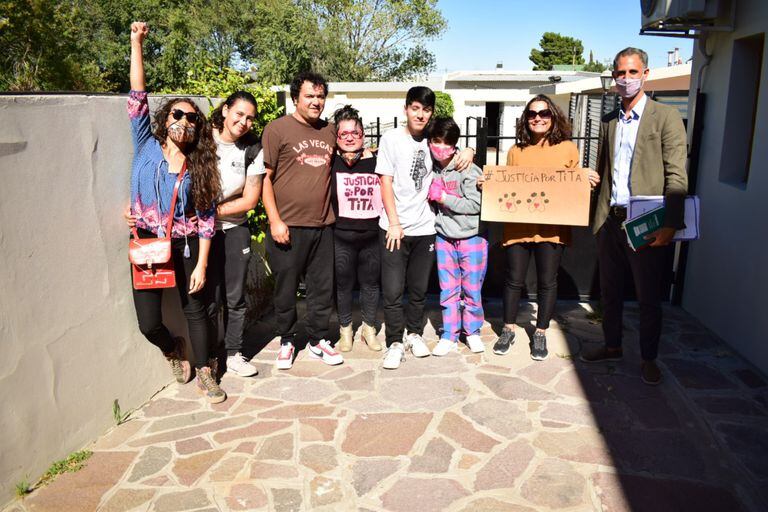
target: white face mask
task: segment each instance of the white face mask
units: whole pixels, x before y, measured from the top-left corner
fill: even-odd
[[[641,90],[644,80],[643,78],[616,78],[615,82],[618,93],[623,99],[630,99],[635,97]]]

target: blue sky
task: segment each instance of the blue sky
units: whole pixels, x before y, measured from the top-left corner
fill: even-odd
[[[689,39],[639,35],[641,21],[640,0],[439,0],[438,5],[450,25],[441,39],[429,42],[429,48],[435,53],[438,74],[445,71],[494,69],[498,61],[502,61],[505,69],[528,70],[534,66],[528,58],[531,49],[537,47],[542,34],[549,31],[581,39],[585,49],[584,58],[588,59],[590,48],[597,60],[612,59],[616,52],[627,46],[636,46],[648,52],[651,68],[666,66],[668,50],[678,47],[684,62],[692,56],[692,43]]]

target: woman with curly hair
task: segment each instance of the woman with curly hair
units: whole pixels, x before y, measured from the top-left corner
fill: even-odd
[[[199,391],[212,403],[222,402],[227,396],[217,384],[215,359],[210,359],[209,349],[213,331],[206,311],[211,299],[205,287],[208,256],[214,229],[214,203],[221,189],[216,157],[216,148],[209,125],[195,103],[186,98],[169,100],[158,109],[154,119],[155,129],[151,130],[143,63],[142,46],[149,29],[144,22],[134,22],[131,26],[130,92],[128,107],[134,150],[131,178],[131,212],[140,238],[164,237],[169,214],[173,217],[171,233],[173,262],[179,296],[188,325]],[[133,290],[133,295],[140,331],[152,343],[162,350],[178,383],[189,382],[192,371],[185,355],[183,338],[173,338],[162,321],[162,289]],[[180,181],[175,209],[170,211],[176,181]],[[188,219],[197,216],[196,223]]]
[[[509,223],[504,225],[503,243],[506,259],[506,275],[503,295],[504,317],[504,327],[493,348],[495,354],[506,354],[514,341],[514,330],[520,297],[531,256],[535,257],[537,274],[537,296],[538,308],[535,334],[529,345],[531,358],[538,361],[546,359],[548,353],[545,334],[554,311],[557,293],[557,272],[565,246],[571,242],[571,230],[569,226]],[[545,95],[537,95],[528,102],[517,124],[516,144],[507,155],[507,166],[549,167],[570,168],[579,166],[579,154],[577,146],[571,141],[571,129],[570,124],[559,108]],[[596,172],[589,170],[588,180],[594,185],[599,179]]]

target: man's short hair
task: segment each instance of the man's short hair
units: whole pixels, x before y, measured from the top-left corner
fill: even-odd
[[[304,82],[310,82],[313,86],[322,87],[326,96],[328,93],[328,86],[327,82],[323,76],[317,73],[310,71],[303,71],[296,75],[290,85],[290,92],[291,98],[294,102],[299,98],[300,90]]]
[[[406,96],[406,106],[408,106],[415,102],[419,102],[424,107],[434,109],[436,100],[435,94],[430,88],[423,86],[416,86],[409,89]]]
[[[627,47],[616,54],[613,63],[613,67],[614,71],[617,68],[619,59],[624,57],[628,57],[632,55],[639,56],[643,64],[644,69],[648,69],[648,54],[643,50],[638,48],[632,47]]]

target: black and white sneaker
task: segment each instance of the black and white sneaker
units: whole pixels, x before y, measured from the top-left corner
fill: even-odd
[[[504,326],[501,334],[496,341],[493,347],[493,351],[495,354],[502,355],[506,354],[514,343],[515,333],[513,329]]]
[[[531,358],[537,361],[542,361],[546,359],[548,355],[548,352],[546,344],[546,337],[544,332],[537,330],[534,334],[531,343]]]

